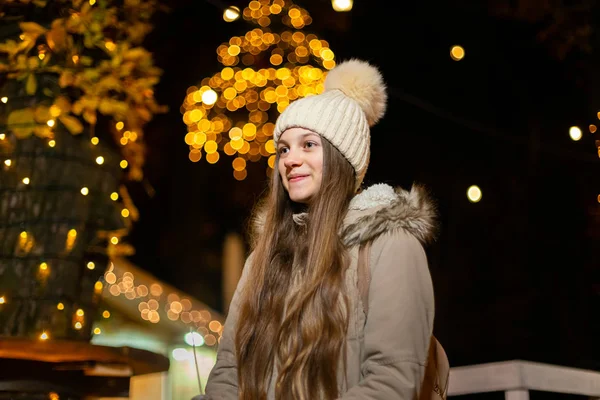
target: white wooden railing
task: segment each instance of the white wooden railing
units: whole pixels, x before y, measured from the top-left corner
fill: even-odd
[[[587,396],[593,399],[600,399],[600,372],[526,361],[515,360],[451,368],[448,391],[448,396],[455,396],[480,393],[501,391],[505,393],[505,400],[529,400],[529,390]]]

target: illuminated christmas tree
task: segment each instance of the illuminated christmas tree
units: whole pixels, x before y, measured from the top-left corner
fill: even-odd
[[[311,24],[312,19],[308,12],[288,0],[262,0],[250,2],[243,12],[243,18],[258,26],[241,36],[234,36],[217,48],[218,61],[223,65],[223,69],[212,76],[202,79],[198,85],[189,87],[181,109],[188,132],[184,138],[190,149],[189,158],[194,163],[204,158],[211,164],[218,162],[223,153],[231,158],[234,178],[241,181],[247,177],[246,165],[248,161],[256,162],[266,158],[269,172],[273,169],[275,148],[272,135],[276,118],[293,100],[322,92],[326,72],[335,66],[335,57],[327,42],[310,33],[305,33],[305,28]]]
[[[133,250],[122,241],[137,213],[122,183],[128,180],[141,180],[144,159],[143,126],[157,113],[166,111],[155,102],[153,89],[162,72],[154,66],[151,54],[140,45],[152,26],[149,20],[158,7],[155,0],[53,0],[11,0],[0,5],[0,215],[0,335],[45,339],[54,338],[85,340],[90,338],[95,309],[103,284],[101,278],[113,254],[129,254]]]

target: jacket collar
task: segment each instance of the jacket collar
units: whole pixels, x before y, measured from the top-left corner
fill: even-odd
[[[424,244],[431,242],[435,238],[436,228],[436,208],[424,186],[414,185],[409,192],[401,188],[393,188],[386,184],[377,184],[367,188],[353,198],[343,225],[342,237],[348,247],[373,240],[385,233],[401,230],[411,234]]]
[[[415,185],[408,191],[401,188],[394,188],[386,184],[376,184],[365,189],[352,199],[340,233],[346,246],[352,246],[374,240],[383,234],[402,230],[415,236],[421,243],[426,244],[434,240],[436,232],[436,208],[427,191],[423,186]],[[261,234],[267,210],[263,209],[253,218],[254,232]],[[308,219],[307,213],[294,214],[294,224],[305,225]]]

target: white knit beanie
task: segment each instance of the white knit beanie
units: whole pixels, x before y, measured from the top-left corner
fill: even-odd
[[[386,87],[382,77],[377,68],[361,60],[352,59],[338,65],[327,74],[324,85],[325,89],[323,93],[302,98],[290,104],[278,118],[274,131],[274,139],[276,144],[284,131],[290,128],[299,127],[311,130],[325,138],[340,151],[353,167],[355,171],[356,188],[360,187],[367,170],[370,154],[370,127],[377,123],[385,113],[387,98]]]

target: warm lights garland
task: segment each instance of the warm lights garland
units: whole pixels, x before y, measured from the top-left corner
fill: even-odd
[[[136,277],[135,273],[121,266],[117,267],[112,261],[102,280],[106,283],[104,291],[115,297],[123,296],[128,300],[136,302],[141,319],[157,325],[165,317],[171,321],[178,321],[189,327],[193,327],[201,336],[205,345],[214,346],[220,341],[223,329],[223,324],[218,317],[205,308],[197,308],[191,299],[180,296],[166,285],[140,276]],[[102,282],[98,281],[97,286],[102,290]]]

